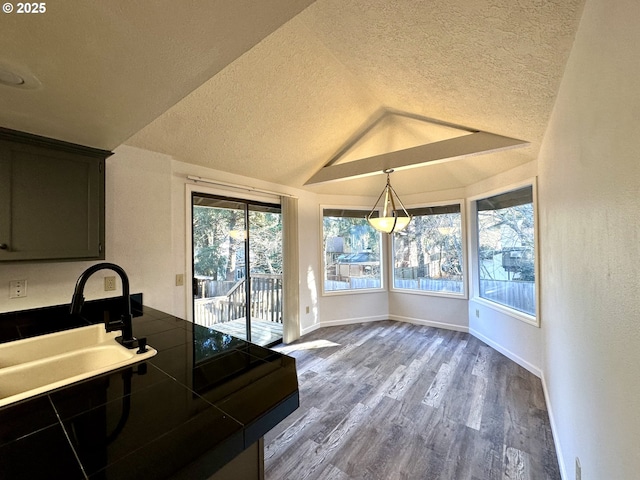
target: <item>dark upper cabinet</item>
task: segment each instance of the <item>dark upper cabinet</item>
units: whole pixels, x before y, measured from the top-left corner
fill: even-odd
[[[55,260],[81,260],[104,259],[105,216],[105,159],[111,152],[81,146],[0,128],[0,262]]]

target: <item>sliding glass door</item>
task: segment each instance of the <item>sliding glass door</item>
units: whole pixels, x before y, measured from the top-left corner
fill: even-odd
[[[194,322],[262,345],[271,345],[280,341],[282,337],[282,222],[280,205],[217,196],[200,193],[192,193],[193,245],[193,308]]]

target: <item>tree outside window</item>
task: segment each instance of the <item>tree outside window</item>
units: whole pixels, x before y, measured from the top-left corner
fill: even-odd
[[[382,289],[380,262],[381,258],[380,233],[376,231],[370,226],[365,218],[369,211],[355,210],[323,208],[323,243],[324,275],[324,292],[372,289]]]
[[[480,297],[514,309],[532,316],[536,316],[535,270],[535,251],[533,189],[529,186],[524,188],[508,192],[476,201],[477,219],[478,262]]]
[[[461,209],[459,204],[408,209],[413,218],[407,229],[393,235],[394,266],[393,273],[393,285],[395,289],[404,289],[416,291],[458,294],[464,293],[463,248]]]

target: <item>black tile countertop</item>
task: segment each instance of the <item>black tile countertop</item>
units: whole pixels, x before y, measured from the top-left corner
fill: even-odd
[[[295,359],[140,305],[134,310],[134,335],[146,338],[159,353],[145,362],[111,372],[20,402],[0,408],[0,479],[125,479],[206,478],[252,444],[297,408],[299,403]],[[85,320],[68,316],[62,307],[0,315],[0,343],[30,336],[86,325]],[[95,319],[100,302],[85,307]]]

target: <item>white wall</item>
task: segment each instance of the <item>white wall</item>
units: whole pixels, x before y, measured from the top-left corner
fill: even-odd
[[[107,201],[106,217],[107,245],[107,259],[123,267],[131,279],[131,292],[143,292],[144,303],[170,313],[174,311],[171,293],[175,288],[175,278],[171,260],[175,252],[172,241],[172,227],[173,223],[171,203],[170,160],[167,156],[125,146],[118,148],[108,164],[106,193]]]
[[[640,313],[638,300],[640,288],[640,79],[640,28],[640,3],[635,0],[588,0],[547,131],[539,161],[539,188],[542,253],[542,307],[545,380],[564,479],[574,479],[575,457],[580,458],[583,480],[628,480],[640,477]]]
[[[468,332],[468,299],[430,295],[394,292],[389,293],[389,319],[453,330]]]
[[[538,315],[541,327],[528,324],[512,315],[505,313],[501,309],[491,307],[488,302],[476,301],[477,293],[471,288],[470,300],[468,306],[469,332],[538,376],[542,375],[542,335],[541,331],[544,327],[544,319],[542,315]],[[471,198],[481,196],[497,190],[505,189],[535,177],[537,173],[537,165],[535,161],[520,166],[470,186],[466,190],[466,197]],[[545,256],[539,244],[538,255]],[[476,275],[472,270],[473,265],[470,265],[470,276]],[[470,221],[467,228],[473,228]],[[541,228],[538,222],[538,233]],[[473,251],[469,255],[476,255]],[[543,283],[544,279],[539,280]]]
[[[72,263],[49,263],[3,264],[0,269],[0,312],[7,312],[23,310],[45,306],[70,303],[76,281],[79,275],[89,266],[96,262],[74,262]],[[27,280],[27,297],[9,299],[9,283],[13,280]],[[86,298],[95,298],[102,279],[101,274],[97,274],[88,281],[86,288]]]
[[[542,347],[542,332],[545,327],[543,318],[541,322],[541,328],[534,326],[490,306],[485,302],[478,302],[472,297],[468,304],[469,332],[473,335],[525,368],[537,376],[541,377],[543,372]]]
[[[320,323],[320,299],[322,284],[322,274],[319,253],[321,249],[319,225],[320,221],[318,201],[314,198],[304,201],[299,201],[298,210],[299,217],[300,267],[300,324],[302,333],[314,328]],[[306,307],[309,307],[309,313],[306,313]]]

